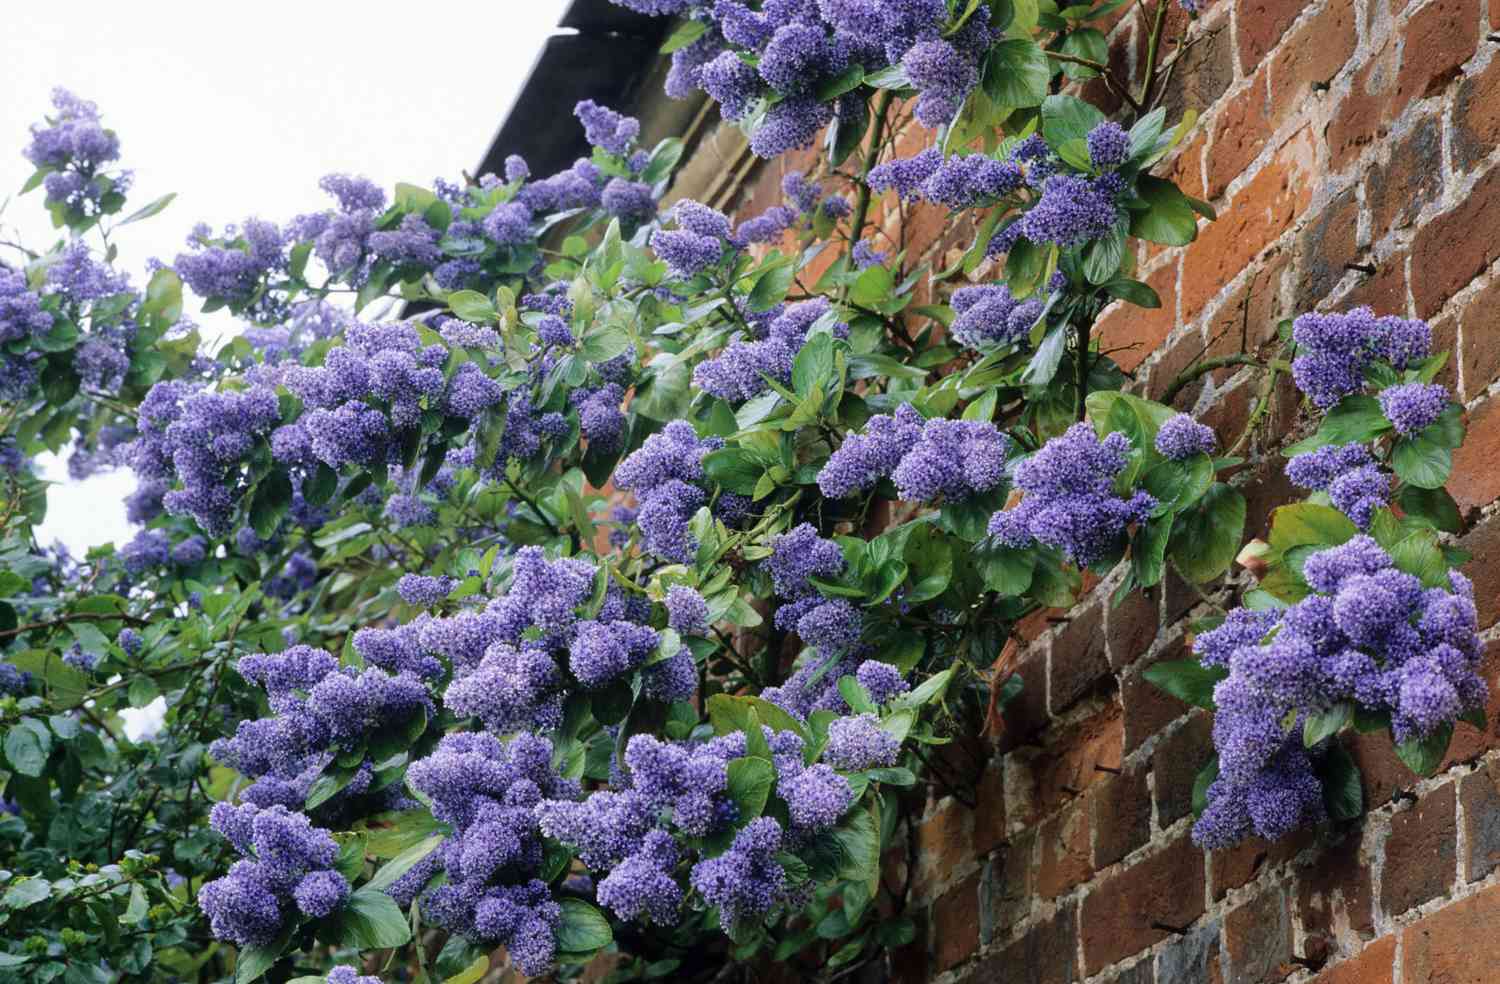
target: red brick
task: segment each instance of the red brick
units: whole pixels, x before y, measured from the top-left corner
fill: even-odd
[[[1359,255],[1362,245],[1358,238],[1360,207],[1355,186],[1351,186],[1333,198],[1319,215],[1298,235],[1296,244],[1297,274],[1294,304],[1298,310],[1313,310],[1345,276],[1347,264],[1353,263]]]
[[[1465,882],[1477,881],[1500,867],[1500,762],[1491,761],[1477,771],[1461,778],[1459,786],[1459,798],[1463,806],[1466,849],[1463,875]]]
[[[979,946],[979,913],[978,896],[980,875],[976,872],[939,898],[932,908],[934,970],[940,973],[960,964],[975,953]]]
[[[1291,35],[1276,51],[1270,67],[1270,125],[1274,131],[1293,116],[1306,113],[1310,105],[1329,100],[1329,85],[1353,55],[1357,44],[1354,5],[1346,2],[1331,2],[1294,29]]]
[[[1500,58],[1492,58],[1481,73],[1463,78],[1458,87],[1453,108],[1452,143],[1456,164],[1463,169],[1471,168],[1485,158],[1500,141]]]
[[[1260,71],[1232,96],[1221,101],[1213,127],[1213,143],[1207,157],[1207,176],[1206,197],[1211,200],[1219,198],[1233,180],[1237,177],[1261,154],[1274,129],[1270,116],[1271,108],[1266,71]]]
[[[1432,0],[1412,15],[1406,26],[1402,65],[1397,80],[1397,97],[1401,104],[1435,94],[1458,73],[1459,67],[1473,55],[1479,39],[1479,0]]]
[[[971,979],[976,984],[999,981],[1009,984],[1070,984],[1081,979],[1077,956],[1077,907],[1071,903],[1062,907],[1051,917],[1035,924],[1019,939],[980,963]]]
[[[1217,292],[1290,225],[1308,206],[1311,197],[1316,151],[1310,131],[1303,129],[1237,193],[1232,203],[1200,235],[1196,243],[1187,248],[1182,272],[1182,308],[1184,320],[1192,319]]]
[[[1374,275],[1361,274],[1357,282],[1344,297],[1340,307],[1369,306],[1380,314],[1406,315],[1407,311],[1407,296],[1406,253],[1402,251],[1380,260],[1368,260],[1377,268]]]
[[[1211,717],[1204,711],[1195,709],[1183,726],[1165,738],[1153,751],[1154,795],[1160,825],[1165,828],[1190,813],[1193,787],[1199,772],[1208,759],[1211,742]]]
[[[1483,403],[1470,415],[1465,443],[1453,453],[1453,472],[1446,486],[1463,511],[1480,508],[1500,497],[1500,469],[1495,468],[1495,462],[1500,460],[1500,400],[1491,399]]]
[[[1395,793],[1409,790],[1418,780],[1396,755],[1388,734],[1383,732],[1347,734],[1344,738],[1345,746],[1359,768],[1365,809],[1373,809],[1390,801]]]
[[[1232,848],[1212,852],[1210,890],[1214,901],[1222,901],[1230,891],[1250,883],[1265,869],[1285,864],[1316,839],[1312,828],[1302,828],[1290,835],[1274,842],[1267,842],[1259,838],[1248,838]]]
[[[1419,229],[1412,245],[1413,267],[1422,273],[1412,283],[1417,317],[1431,318],[1447,299],[1464,287],[1500,257],[1500,239],[1492,234],[1500,220],[1500,169],[1493,169],[1477,181],[1471,192],[1462,197],[1457,207],[1433,219]]]
[[[1158,630],[1159,598],[1156,592],[1132,591],[1120,606],[1111,606],[1106,613],[1106,629],[1111,655],[1112,668],[1120,669],[1128,665],[1144,654],[1153,642]]]
[[[1476,293],[1466,304],[1460,316],[1463,332],[1462,344],[1454,361],[1461,362],[1465,383],[1463,396],[1466,401],[1479,396],[1500,376],[1500,277],[1495,277],[1490,283]]]
[[[1068,622],[1052,640],[1049,703],[1052,714],[1057,715],[1096,690],[1112,688],[1114,682],[1111,676],[1103,626],[1103,606],[1099,601],[1087,605]]]
[[[1158,852],[1105,879],[1084,898],[1080,922],[1086,974],[1091,975],[1172,935],[1158,925],[1187,928],[1204,912],[1204,855],[1185,834]]]
[[[980,895],[981,923],[981,943],[987,944],[998,938],[1009,937],[1012,929],[1030,915],[1032,903],[1037,893],[1036,880],[1038,866],[1036,862],[1036,845],[1039,828],[1031,827],[1020,833],[996,855],[984,869]]]
[[[1343,924],[1360,936],[1370,936],[1374,929],[1372,864],[1362,851],[1360,828],[1345,832],[1342,840],[1326,847],[1312,863],[1301,868],[1297,874],[1298,910],[1307,936],[1327,939]]]
[[[1425,795],[1410,809],[1397,813],[1392,817],[1382,881],[1381,904],[1385,911],[1393,916],[1446,893],[1451,889],[1455,876],[1455,786],[1450,783]]]
[[[1400,139],[1391,142],[1388,163],[1370,168],[1365,198],[1371,210],[1373,240],[1379,241],[1389,230],[1406,228],[1413,222],[1423,207],[1441,197],[1443,185],[1441,121],[1435,115],[1420,118]]]
[[[1490,516],[1459,540],[1459,547],[1472,553],[1472,558],[1463,568],[1463,572],[1473,580],[1479,628],[1482,632],[1500,619],[1500,566],[1493,559],[1500,556],[1500,516]]]
[[[1392,984],[1395,953],[1395,935],[1389,935],[1368,945],[1355,956],[1323,971],[1314,980],[1316,984]]]
[[[1350,92],[1337,108],[1326,129],[1326,139],[1332,159],[1331,166],[1336,171],[1341,171],[1372,141],[1384,135],[1392,118],[1391,110],[1394,104],[1399,58],[1395,36],[1387,35],[1381,48],[1353,75]]]
[[[1162,400],[1167,390],[1179,375],[1206,357],[1208,347],[1200,329],[1194,328],[1177,336],[1161,353],[1159,360],[1151,368],[1147,393],[1151,399]],[[1190,405],[1201,391],[1205,383],[1200,378],[1181,390],[1175,401],[1181,405]]]
[[[1234,80],[1234,59],[1227,19],[1223,19],[1216,28],[1202,30],[1176,64],[1170,85],[1162,95],[1161,105],[1165,106],[1168,120],[1179,120],[1188,109],[1196,109],[1201,113],[1216,102]]]
[[[1500,933],[1495,933],[1495,925],[1500,916],[1500,886],[1494,886],[1444,908],[1408,927],[1402,933],[1401,946],[1402,980],[1411,984],[1486,984],[1493,981],[1495,967],[1500,964]]]
[[[969,862],[972,857],[970,833],[972,825],[972,811],[953,801],[948,801],[918,825],[916,834],[917,864],[912,881],[912,892],[919,898],[930,897],[936,889],[949,880],[958,868]]]
[[[1090,878],[1094,870],[1090,862],[1090,834],[1089,813],[1084,802],[1075,802],[1044,822],[1039,831],[1040,855],[1037,877],[1037,889],[1040,899],[1049,900],[1067,892]]]
[[[1099,870],[1119,861],[1135,850],[1146,844],[1150,837],[1151,817],[1151,798],[1147,782],[1148,770],[1143,764],[1125,768],[1118,776],[1111,774],[1091,792],[1091,823],[1094,833],[1094,867]]]
[[[1122,758],[1123,727],[1121,709],[1112,702],[1092,716],[1052,735],[1043,752],[1031,762],[1033,781],[1033,800],[1040,814],[1050,813],[1080,795],[1107,775],[1094,767],[1100,764],[1118,769]]]
[[[1268,355],[1279,346],[1278,321],[1294,314],[1283,303],[1281,288],[1285,271],[1292,265],[1291,253],[1273,248],[1233,293],[1226,297],[1206,323],[1209,340],[1207,354],[1210,358],[1246,351]],[[1229,378],[1235,370],[1225,370],[1215,376],[1221,382]]]
[[[1159,661],[1184,659],[1189,655],[1180,637],[1165,647],[1157,657],[1140,666],[1140,671],[1129,675],[1122,683],[1121,700],[1124,710],[1124,734],[1126,755],[1133,752],[1153,735],[1189,710],[1189,706],[1143,678],[1142,673],[1146,667]]]
[[[1263,984],[1284,979],[1295,967],[1291,962],[1292,950],[1292,929],[1287,896],[1281,887],[1273,887],[1229,911],[1224,918],[1224,934],[1226,965],[1225,984]]]
[[[1308,4],[1295,0],[1241,0],[1236,5],[1236,17],[1240,66],[1245,75],[1251,74],[1306,8]]]
[[[1000,737],[1000,749],[1007,750],[1028,739],[1045,726],[1048,719],[1046,707],[1047,659],[1046,640],[1030,645],[1014,670],[1022,679],[1022,690],[1003,710],[1004,729]]]
[[[973,848],[977,855],[987,855],[1005,841],[1007,834],[1007,822],[1003,784],[1003,761],[996,756],[988,764],[982,775],[976,791],[976,800],[978,807],[974,812]]]
[[[1201,198],[1206,196],[1204,181],[1204,168],[1205,150],[1208,136],[1204,127],[1195,127],[1172,163],[1170,173],[1166,176],[1180,187],[1186,194]]]
[[[1174,258],[1143,279],[1162,299],[1162,307],[1154,309],[1145,309],[1119,301],[1106,309],[1094,327],[1094,335],[1100,339],[1101,351],[1109,355],[1127,373],[1132,372],[1165,341],[1177,323],[1177,308],[1176,299],[1179,262]]]

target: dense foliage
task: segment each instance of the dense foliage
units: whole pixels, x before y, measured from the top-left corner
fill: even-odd
[[[1139,395],[1090,331],[1106,305],[1161,303],[1134,275],[1137,240],[1183,246],[1211,210],[1150,171],[1193,126],[1160,110],[1162,0],[1139,84],[1109,74],[1100,22],[1123,4],[921,0],[628,0],[633,9],[674,15],[672,92],[703,87],[767,157],[826,136],[827,168],[853,191],[794,173],[783,204],[741,223],[692,200],[662,205],[682,145],[638,146],[639,123],[589,102],[576,109],[594,156],[543,179],[513,156],[501,176],[384,190],[353,175],[326,176],[327,211],[192,233],[183,253],[137,282],[115,266],[114,229],[162,212],[170,195],[121,219],[131,181],[95,105],[61,92],[25,152],[62,241],[39,253],[13,245],[0,267],[4,493],[0,622],[1,980],[362,979],[478,980],[500,945],[523,972],[571,974],[607,950],[617,979],[712,979],[727,960],[799,958],[829,977],[914,939],[903,887],[880,875],[925,781],[973,803],[964,757],[936,747],[977,729],[1020,685],[991,668],[1026,615],[1073,605],[1087,569],[1110,578],[1117,599],[1161,583],[1168,565],[1216,599],[1243,588],[1242,606],[1200,627],[1198,662],[1158,664],[1151,677],[1184,699],[1219,708],[1196,836],[1213,845],[1359,812],[1358,781],[1335,736],[1343,727],[1388,728],[1414,770],[1435,769],[1455,722],[1483,705],[1471,593],[1439,535],[1459,528],[1444,482],[1464,425],[1434,378],[1442,363],[1423,324],[1359,313],[1299,318],[1273,354],[1235,357],[1264,374],[1257,407],[1224,455],[1208,427]],[[47,496],[30,463],[42,451],[66,453],[73,476],[130,467],[132,540],[75,556],[35,543]],[[1271,390],[1287,372],[1324,417],[1288,467],[1310,499],[1277,510],[1267,541],[1244,550],[1243,452],[1260,449]],[[870,210],[923,200],[973,219],[974,245],[951,270],[916,262]],[[184,288],[240,327],[216,347],[184,315]],[[932,147],[903,160],[890,149],[905,112],[935,131]],[[1116,121],[1063,88],[1100,75],[1123,107]],[[127,711],[163,708],[155,734],[129,738]],[[1259,585],[1226,581],[1237,554]]]

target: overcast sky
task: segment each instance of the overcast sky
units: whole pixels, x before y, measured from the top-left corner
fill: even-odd
[[[511,105],[547,35],[560,18],[566,0],[398,3],[374,0],[359,3],[265,0],[245,6],[162,0],[139,4],[74,0],[66,4],[29,3],[0,30],[0,59],[6,82],[0,105],[0,203],[20,188],[32,169],[20,155],[31,124],[49,111],[49,90],[58,84],[98,103],[108,124],[121,136],[123,165],[136,171],[128,211],[171,191],[179,196],[164,213],[118,233],[122,267],[139,274],[150,256],[170,261],[197,220],[219,226],[251,216],[280,221],[327,204],[315,184],[321,175],[338,170],[364,174],[388,189],[397,181],[425,183],[475,166]],[[120,473],[52,490],[41,542],[60,539],[78,553],[91,544],[130,536],[121,501],[135,483]],[[0,223],[37,250],[55,239],[38,191],[8,203]],[[66,477],[59,462],[43,462],[49,477]]]

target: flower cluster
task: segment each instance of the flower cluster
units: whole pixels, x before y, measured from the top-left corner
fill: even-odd
[[[860,492],[886,477],[893,478],[901,498],[911,501],[960,500],[993,490],[1004,481],[1009,440],[988,422],[938,419],[924,421],[911,404],[903,404],[891,415],[877,415],[869,419],[862,434],[850,435],[833,454],[818,475],[819,488],[828,497],[841,498]]]
[[[237,663],[240,675],[266,692],[273,713],[270,717],[241,721],[233,737],[216,741],[210,748],[214,757],[254,781],[240,793],[245,802],[263,807],[282,806],[301,809],[313,784],[337,758],[361,750],[379,734],[420,729],[435,710],[425,682],[442,671],[439,665],[408,664],[392,673],[376,665],[360,672],[339,666],[338,660],[327,651],[297,644],[281,652],[246,655]],[[333,819],[370,805],[392,808],[403,801],[399,786],[389,784],[391,778],[377,773],[375,760],[366,752],[350,770],[338,791],[315,809],[317,816]]]
[[[1292,457],[1286,466],[1286,476],[1296,485],[1310,491],[1326,491],[1335,507],[1351,519],[1360,530],[1368,530],[1376,510],[1388,504],[1390,492],[1390,479],[1375,462],[1367,446],[1360,444],[1329,445]]]
[[[703,478],[702,457],[722,443],[714,439],[699,439],[692,425],[684,421],[672,421],[660,433],[649,436],[641,447],[625,458],[615,471],[614,481],[617,488],[635,493],[640,507],[635,521],[642,534],[645,551],[673,562],[687,562],[698,547],[688,525],[696,511],[707,502],[707,493],[698,484]]]
[[[534,810],[546,798],[571,799],[578,795],[577,785],[558,776],[551,766],[552,746],[548,740],[523,733],[506,743],[486,734],[458,733],[446,735],[431,755],[410,765],[407,782],[430,803],[433,816],[451,827],[452,835],[390,888],[391,893],[403,906],[419,896],[424,916],[433,923],[481,944],[504,944],[518,967],[532,977],[549,971],[556,954],[556,933],[563,913],[545,883],[537,877],[543,861],[541,835]],[[439,873],[447,876],[441,884],[424,891],[425,886]]]
[[[787,386],[791,381],[794,362],[814,326],[829,319],[833,307],[826,298],[818,298],[789,305],[770,318],[764,338],[732,341],[718,356],[701,361],[694,369],[693,384],[699,388],[732,403],[744,401],[769,390],[767,378]],[[835,337],[846,337],[849,329],[843,322],[833,322],[829,328]]]
[[[1484,703],[1488,690],[1477,670],[1481,653],[1472,585],[1460,572],[1449,571],[1446,587],[1425,587],[1418,578],[1399,569],[1390,555],[1372,538],[1359,534],[1344,544],[1311,554],[1302,570],[1312,594],[1281,612],[1234,613],[1221,627],[1200,637],[1195,645],[1202,664],[1227,668],[1230,674],[1215,688],[1214,742],[1219,754],[1219,778],[1208,791],[1208,806],[1193,833],[1204,846],[1224,846],[1252,833],[1272,839],[1323,815],[1318,783],[1300,735],[1303,719],[1349,701],[1371,713],[1389,713],[1393,737],[1399,742],[1427,737]]]
[[[211,825],[241,856],[225,876],[202,885],[197,901],[208,918],[214,937],[245,947],[271,944],[288,920],[301,916],[324,918],[343,906],[350,893],[350,885],[333,867],[339,850],[328,830],[312,826],[307,817],[278,804],[264,809],[248,803],[237,807],[221,802],[212,808]]]
[[[129,173],[107,175],[100,169],[119,159],[120,143],[116,134],[102,125],[97,104],[80,99],[63,88],[53,89],[51,100],[56,113],[48,118],[45,125],[32,125],[31,142],[24,152],[25,157],[40,170],[47,171],[43,185],[49,205],[61,205],[80,215],[97,215],[107,195],[121,196],[129,186]]]
[[[1121,499],[1113,489],[1113,478],[1125,467],[1130,445],[1123,433],[1111,433],[1101,442],[1090,423],[1076,423],[1062,435],[1048,441],[1039,452],[1021,462],[1015,470],[1015,483],[1026,495],[1016,507],[994,513],[989,523],[989,533],[1008,547],[1025,547],[1037,542],[1061,551],[1068,560],[1081,568],[1102,559],[1121,543],[1128,524],[1145,521],[1157,503],[1148,493],[1138,491],[1128,499]]]
[[[1375,360],[1383,360],[1400,370],[1429,356],[1432,338],[1431,330],[1425,322],[1391,316],[1377,318],[1369,308],[1358,308],[1346,313],[1300,315],[1295,321],[1293,335],[1298,353],[1292,364],[1292,374],[1297,387],[1318,407],[1326,409],[1336,405],[1344,396],[1364,390],[1365,371]]]
[[[1216,450],[1217,442],[1213,430],[1207,426],[1199,423],[1187,414],[1177,414],[1162,424],[1154,441],[1155,451],[1171,460],[1183,461],[1201,454],[1211,454]]]

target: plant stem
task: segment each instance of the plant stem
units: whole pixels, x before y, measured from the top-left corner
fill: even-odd
[[[1187,386],[1208,373],[1230,366],[1252,366],[1264,368],[1264,363],[1252,356],[1244,353],[1236,353],[1226,356],[1218,357],[1200,362],[1184,371],[1174,378],[1161,398],[1162,403],[1170,406],[1175,398]]]
[[[1104,81],[1107,87],[1123,99],[1137,116],[1141,115],[1142,107],[1136,98],[1131,95],[1129,87],[1116,78],[1108,66],[1094,60],[1071,55],[1056,51],[1046,50],[1045,55],[1056,61],[1079,65],[1095,71]]]
[[[883,90],[877,100],[876,113],[869,144],[859,175],[860,188],[854,212],[850,222],[849,241],[850,249],[862,239],[872,195],[867,177],[878,161],[886,120],[893,101],[893,90]]]
[[[1092,320],[1076,325],[1075,330],[1076,345],[1075,356],[1075,381],[1076,391],[1075,416],[1078,421],[1084,420],[1086,415],[1087,380],[1090,369],[1089,360],[1089,351]]]
[[[1139,114],[1143,106],[1149,105],[1149,98],[1157,77],[1160,39],[1163,32],[1168,7],[1167,0],[1157,0],[1156,13],[1151,33],[1148,38],[1147,61],[1147,74],[1143,81],[1139,97],[1131,103]]]
[[[93,622],[122,621],[135,625],[149,625],[148,620],[127,614],[91,613],[74,613],[51,620],[31,623],[0,632],[0,639],[11,637],[35,630],[54,627],[75,622]]]

